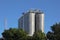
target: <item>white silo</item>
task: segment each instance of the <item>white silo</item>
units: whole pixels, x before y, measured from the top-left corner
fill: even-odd
[[[44,14],[42,13],[43,14],[39,14],[39,21],[40,19],[39,25],[40,23],[39,27],[41,27],[41,31],[44,32]]]
[[[35,30],[35,13],[32,11],[30,11],[29,14],[29,34],[27,35],[32,36],[34,34]]]
[[[39,10],[31,10],[27,12],[19,19],[18,23],[19,21],[18,25],[19,23],[18,27],[19,25],[19,28],[21,28],[27,32],[28,34],[28,36],[33,36],[34,32],[41,30],[43,33],[44,31],[44,14]]]
[[[42,13],[36,13],[36,31],[42,30],[40,31],[44,32],[44,14]]]

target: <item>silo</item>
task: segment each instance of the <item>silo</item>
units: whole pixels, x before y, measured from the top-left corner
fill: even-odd
[[[29,36],[32,36],[34,34],[35,30],[35,13],[33,12],[29,12]]]
[[[35,30],[37,31],[42,30],[40,31],[44,32],[44,14],[42,13],[36,13],[35,17],[36,15],[35,19],[36,17],[35,21],[36,19],[36,26]]]

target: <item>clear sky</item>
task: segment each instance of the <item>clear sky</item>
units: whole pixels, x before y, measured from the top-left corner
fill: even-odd
[[[44,22],[45,20],[44,26],[45,24],[44,28],[45,26],[44,30],[45,28],[45,33],[46,33],[50,30],[50,26],[51,26],[57,22],[60,22],[60,0],[0,0],[0,37],[2,37],[1,33],[4,31],[4,18],[8,19],[7,20],[7,28],[6,26],[7,29],[12,28],[18,28],[18,19],[22,14],[22,12],[25,12],[30,9],[39,9],[43,11],[45,15],[45,19]]]

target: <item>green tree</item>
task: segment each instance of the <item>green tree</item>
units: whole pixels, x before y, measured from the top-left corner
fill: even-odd
[[[47,34],[47,38],[50,40],[60,40],[60,23],[56,24],[58,23],[54,24],[55,25],[51,26],[51,32],[50,30]]]
[[[37,31],[39,32],[35,32],[33,36],[33,39],[36,40],[46,40],[46,36],[45,35],[42,31]]]
[[[26,40],[27,34],[26,32],[21,29],[17,29],[13,28],[15,29],[10,28],[9,30],[5,30],[2,34],[5,39],[6,40]]]
[[[11,28],[7,30],[4,30],[4,32],[2,34],[5,40],[46,40],[46,38],[45,34],[40,31],[36,32],[35,32],[33,36],[27,36],[27,34],[24,30],[20,29],[12,28],[14,29]]]

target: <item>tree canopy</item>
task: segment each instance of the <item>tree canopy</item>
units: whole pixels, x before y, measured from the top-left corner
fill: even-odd
[[[4,32],[2,34],[5,39],[6,40],[26,40],[23,38],[26,38],[26,34],[27,35],[25,31],[21,29],[17,29],[13,28],[15,29],[10,28],[9,30],[4,30]]]
[[[23,30],[21,29],[11,28],[7,30],[4,30],[4,32],[2,34],[5,40],[46,40],[46,38],[45,34],[40,31],[36,32],[35,32],[33,36],[27,36],[27,33]]]
[[[50,30],[47,34],[47,38],[50,40],[60,40],[60,23],[57,23],[52,26],[51,27],[51,32]]]
[[[35,40],[46,40],[46,38],[45,34],[41,31],[38,31],[34,33],[33,38]]]

